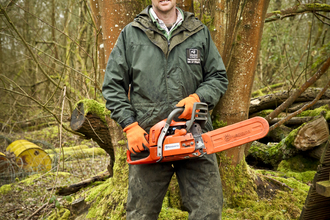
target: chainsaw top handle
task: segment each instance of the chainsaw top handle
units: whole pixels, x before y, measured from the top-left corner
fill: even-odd
[[[166,121],[166,124],[171,124],[172,121],[175,116],[179,116],[184,110],[184,107],[176,107],[169,115]]]

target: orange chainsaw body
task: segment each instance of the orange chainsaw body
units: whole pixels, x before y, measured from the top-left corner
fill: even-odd
[[[206,154],[210,154],[222,151],[263,138],[269,132],[269,126],[267,121],[261,117],[256,117],[205,133],[187,132],[186,127],[186,122],[176,122],[172,120],[170,122],[166,119],[158,123],[151,128],[149,134],[149,155],[143,159],[132,160],[132,156],[130,151],[127,151],[127,162],[132,165],[141,164],[147,164],[161,162],[166,162],[186,159],[200,157]],[[193,126],[198,127],[197,124],[194,123]],[[168,131],[172,129],[172,132]]]

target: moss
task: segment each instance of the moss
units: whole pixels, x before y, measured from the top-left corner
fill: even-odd
[[[57,174],[53,172],[49,172],[45,173],[40,173],[32,175],[25,179],[20,181],[19,183],[24,185],[29,186],[35,184],[35,183],[38,179],[42,179],[44,181],[48,182],[52,182],[55,176],[57,175],[58,178],[62,178],[62,179],[71,177],[71,174],[66,172],[58,172]]]
[[[310,4],[305,4],[305,7],[313,9],[320,8],[328,10],[330,10],[330,5],[326,4],[314,3],[308,3]]]
[[[160,220],[188,220],[188,212],[182,211],[181,210],[167,207],[162,207],[162,209],[158,218]]]
[[[126,141],[125,140],[121,140],[117,142],[119,143],[117,144],[122,145],[126,145]]]
[[[220,172],[224,189],[223,191],[225,200],[224,201],[226,207],[244,207],[248,206],[251,201],[257,200],[256,187],[254,180],[255,176],[253,172],[246,163],[244,159],[236,167],[231,165],[232,163],[231,158],[226,157],[224,152],[218,153],[220,160]]]
[[[219,121],[220,117],[219,115],[214,116],[212,115],[213,118],[212,121],[213,128],[215,129],[227,126],[227,122],[223,121],[224,120],[220,120]]]
[[[263,110],[259,112],[258,112],[257,116],[264,117],[265,117],[270,114],[270,113],[274,111],[275,110],[270,109],[267,109]]]
[[[272,90],[280,87],[284,85],[284,83],[276,83],[278,84],[273,84],[266,87],[260,89],[256,91],[252,92],[252,97],[257,97],[262,96],[268,93]],[[274,13],[273,11],[272,13]]]
[[[242,205],[235,207],[225,207],[222,213],[222,220],[243,219],[259,220],[270,219],[298,219],[305,201],[309,188],[309,186],[299,181],[294,178],[284,178],[275,176],[280,172],[261,170],[263,171],[256,171],[256,173],[262,173],[265,175],[272,175],[272,178],[284,183],[295,190],[292,191],[288,190],[284,191],[280,190],[274,190],[271,198],[264,198],[257,196],[247,197],[241,201]]]
[[[71,214],[69,210],[64,208],[61,208],[55,212],[54,210],[53,214],[48,217],[48,220],[67,220],[69,219]]]
[[[94,100],[90,99],[83,99],[76,103],[75,108],[79,105],[77,104],[83,103],[84,105],[84,110],[85,116],[87,113],[91,113],[97,115],[105,124],[106,122],[105,117],[108,116],[110,117],[110,112],[107,108],[106,110],[105,104],[102,104]]]
[[[313,116],[317,116],[321,114],[321,112],[325,111],[326,113],[325,118],[328,122],[330,119],[330,110],[328,105],[323,105],[325,106],[322,106],[313,110],[307,110],[302,112],[301,114],[297,115],[297,117]]]
[[[284,172],[291,171],[302,172],[309,171],[313,171],[317,170],[317,167],[319,163],[319,160],[308,157],[306,157],[303,155],[297,155],[297,156],[290,158],[291,159],[281,161],[279,165],[277,170],[280,171]]]
[[[105,217],[107,216],[111,219],[124,219],[126,214],[126,209],[125,211],[127,194],[128,182],[128,166],[126,162],[126,154],[124,149],[118,148],[116,152],[116,162],[114,166],[114,176],[103,183],[89,190],[86,194],[87,194],[86,201],[92,203],[92,205],[89,209],[88,213],[87,218],[104,219],[110,219]]]
[[[0,195],[4,195],[8,193],[12,190],[12,185],[11,184],[7,184],[0,187]]]

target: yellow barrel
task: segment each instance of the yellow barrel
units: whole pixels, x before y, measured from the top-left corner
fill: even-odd
[[[14,153],[16,157],[16,161],[17,165],[21,167],[23,169],[29,172],[35,171],[50,170],[52,165],[51,164],[51,159],[49,155],[41,148],[35,144],[30,142],[26,140],[19,140],[12,142],[6,149],[6,151],[12,152]]]

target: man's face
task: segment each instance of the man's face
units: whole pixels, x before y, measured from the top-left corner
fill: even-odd
[[[176,0],[152,0],[153,9],[154,9],[156,13],[165,13],[165,14],[171,11],[171,10],[175,10],[176,4]]]

